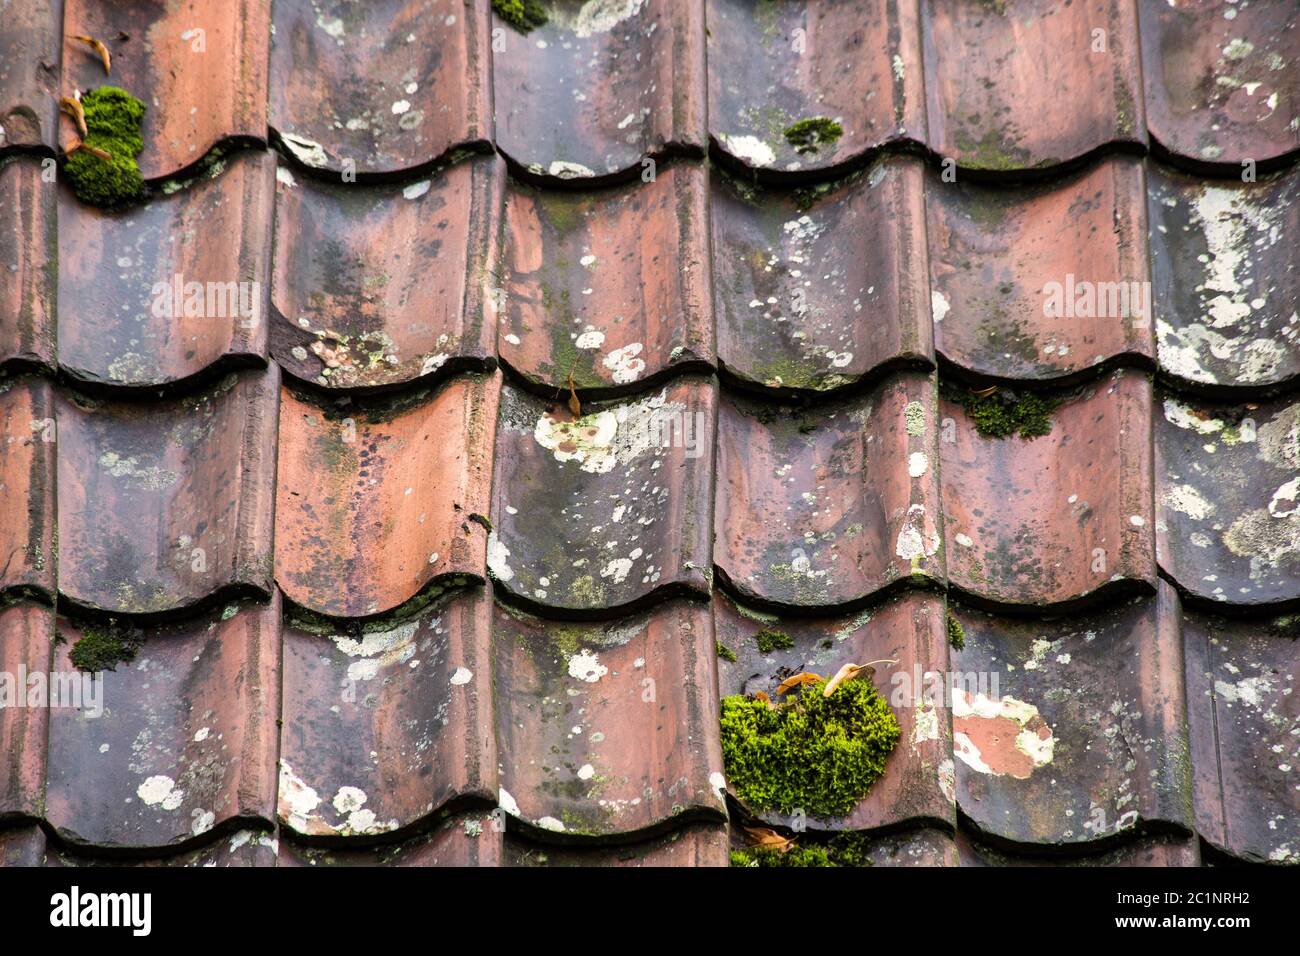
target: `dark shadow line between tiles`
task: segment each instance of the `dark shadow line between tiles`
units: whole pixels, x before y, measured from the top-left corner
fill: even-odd
[[[56,606],[55,596],[46,588],[39,585],[27,584],[14,584],[0,588],[0,609],[5,609],[19,605],[32,605],[53,610]]]
[[[1070,614],[1101,612],[1119,602],[1132,597],[1154,597],[1157,592],[1155,583],[1127,577],[1117,580],[1109,580],[1087,593],[1053,602],[1032,604],[989,597],[950,580],[947,592],[961,604],[972,609],[986,612],[998,617],[1048,620]]]
[[[85,377],[61,364],[52,378],[54,384],[73,396],[81,395],[91,399],[143,404],[191,396],[214,386],[229,376],[248,371],[266,372],[271,363],[254,353],[244,352],[233,352],[221,355],[210,364],[183,377],[157,383],[127,383],[109,382]]]
[[[707,159],[707,150],[694,144],[672,141],[668,141],[642,153],[632,165],[609,172],[588,176],[560,177],[536,170],[512,156],[498,144],[493,148],[505,160],[510,177],[526,184],[550,191],[586,191],[633,183],[642,178],[646,161],[653,162],[655,176],[661,167],[667,168],[679,162],[699,162]]]
[[[1240,180],[1243,169],[1242,162],[1230,163],[1202,160],[1176,152],[1168,147],[1152,133],[1149,133],[1149,154],[1163,165],[1205,179]],[[1255,172],[1260,176],[1290,168],[1300,164],[1300,146],[1276,156],[1255,161]]]
[[[907,373],[931,374],[937,371],[937,365],[929,356],[914,352],[905,352],[885,359],[844,384],[829,389],[793,388],[767,386],[735,370],[718,358],[718,373],[720,382],[728,393],[778,404],[791,405],[812,409],[863,397],[873,392],[883,383],[896,376]]]
[[[863,834],[873,839],[885,838],[903,833],[920,833],[937,831],[950,838],[955,838],[957,833],[956,820],[924,814],[920,814],[877,826],[859,829],[848,827],[818,827],[816,823],[820,818],[809,815],[806,819],[806,829],[800,833],[808,833],[823,839],[829,839],[842,834]],[[766,817],[747,808],[728,785],[725,792],[730,822],[733,827],[757,827],[768,828],[799,836],[779,815]],[[824,818],[842,822],[848,818]]]
[[[583,623],[598,623],[616,621],[630,616],[648,614],[675,600],[691,600],[707,605],[712,601],[710,593],[684,581],[671,581],[657,585],[647,593],[620,604],[597,608],[568,608],[545,604],[511,589],[508,583],[500,580],[489,570],[488,575],[493,583],[493,597],[508,606],[545,621]]]
[[[369,399],[378,400],[379,404],[388,399],[397,400],[408,394],[427,389],[438,391],[449,381],[464,374],[489,375],[497,369],[499,360],[494,356],[459,355],[450,357],[439,367],[426,375],[418,375],[412,378],[369,385],[362,385],[334,388],[303,377],[276,359],[272,351],[269,359],[279,366],[286,385],[298,393],[312,398],[314,404],[331,405],[344,398],[364,402]]]
[[[631,400],[682,379],[711,379],[716,371],[706,358],[692,357],[682,359],[628,384],[591,387],[574,387],[581,403]],[[570,395],[567,383],[551,385],[521,371],[506,359],[498,357],[496,361],[503,372],[507,383],[521,391],[554,404],[564,404]]]
[[[105,608],[79,600],[60,590],[53,604],[56,613],[78,623],[111,622],[114,627],[147,629],[190,622],[204,617],[223,605],[248,604],[264,606],[271,602],[272,592],[248,581],[229,581],[218,585],[208,593],[190,602],[154,611],[123,611]]]
[[[678,830],[685,830],[700,823],[727,826],[729,821],[727,814],[713,807],[695,804],[684,806],[680,812],[668,815],[632,830],[601,833],[582,833],[549,830],[519,816],[505,814],[507,833],[521,837],[540,849],[547,846],[579,849],[584,848],[607,848],[643,844]]]
[[[991,386],[1019,391],[1052,392],[1062,393],[1080,390],[1082,387],[1096,383],[1116,371],[1129,371],[1150,376],[1156,373],[1155,361],[1149,356],[1129,350],[1116,353],[1095,364],[1056,376],[1027,378],[993,374],[969,368],[950,358],[936,348],[940,381],[975,389]]]
[[[1205,400],[1211,402],[1237,405],[1264,400],[1287,399],[1300,392],[1300,371],[1277,382],[1258,384],[1230,384],[1194,382],[1159,367],[1156,372],[1156,383],[1164,390],[1182,398]]]
[[[1273,870],[1277,872],[1286,872],[1286,864],[1278,864],[1263,860],[1247,859],[1233,855],[1229,850],[1212,842],[1202,835],[1198,835],[1203,865],[1208,866]]]
[[[239,814],[225,819],[202,834],[191,836],[180,842],[159,846],[140,847],[120,845],[110,846],[85,842],[68,838],[46,819],[42,817],[36,821],[46,837],[46,855],[60,852],[73,860],[93,861],[102,865],[127,864],[133,861],[169,861],[196,851],[212,847],[230,835],[246,830],[275,836],[275,824],[256,815]]]
[[[534,829],[520,826],[517,819],[507,816],[507,833],[516,850],[528,853],[543,853],[560,849],[583,851],[628,851],[628,860],[640,860],[656,848],[663,837],[675,833],[682,838],[694,831],[708,831],[714,829],[728,830],[726,817],[720,816],[706,820],[698,816],[683,820],[681,814],[668,818],[670,823],[677,824],[648,837],[637,837],[642,831],[629,831],[625,834],[608,834],[599,839],[590,837],[568,843],[540,840],[534,837]],[[517,864],[503,861],[503,866],[528,868],[534,864]],[[507,850],[507,857],[512,855]]]
[[[735,603],[754,610],[787,618],[835,618],[874,608],[903,593],[912,592],[942,596],[947,592],[944,583],[933,576],[918,573],[897,578],[855,598],[836,603],[809,605],[796,605],[765,597],[737,584],[721,566],[714,563],[714,586]]]
[[[285,822],[277,820],[280,839],[304,848],[360,851],[387,848],[432,837],[452,817],[479,812],[490,813],[498,807],[497,795],[484,790],[468,790],[450,796],[431,811],[423,814],[393,830],[369,834],[304,834],[291,828]]]
[[[492,155],[496,150],[494,144],[486,138],[473,139],[450,144],[440,154],[416,164],[398,169],[380,171],[366,170],[358,166],[352,173],[355,177],[350,181],[342,180],[344,170],[330,166],[317,167],[302,161],[284,141],[282,134],[273,127],[268,127],[267,144],[295,173],[301,173],[305,178],[328,184],[347,186],[397,185],[424,178],[434,178],[463,161],[479,156]]]
[[[1268,602],[1246,603],[1227,601],[1217,601],[1191,591],[1179,582],[1174,575],[1162,566],[1158,566],[1157,574],[1176,591],[1183,608],[1241,621],[1259,622],[1300,611],[1300,595]]]
[[[328,626],[335,634],[357,636],[366,632],[389,629],[418,617],[429,609],[454,600],[476,588],[485,588],[486,579],[472,572],[445,572],[433,577],[412,595],[397,605],[384,611],[358,616],[334,614],[316,610],[289,597],[280,582],[275,583],[281,594],[281,625],[288,627],[305,625]]]
[[[47,159],[58,159],[58,154],[55,149],[45,144],[21,144],[13,143],[0,147],[0,166],[12,159],[34,158],[42,160]]]
[[[1056,862],[1092,858],[1129,846],[1137,845],[1148,839],[1172,836],[1181,839],[1198,839],[1198,834],[1189,827],[1168,820],[1149,820],[1141,816],[1133,827],[1095,839],[1073,843],[1024,843],[987,830],[963,811],[959,797],[956,807],[958,830],[977,846],[982,845],[990,850],[1021,858],[1035,857]]]

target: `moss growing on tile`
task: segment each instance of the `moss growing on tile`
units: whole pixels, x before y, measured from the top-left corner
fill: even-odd
[[[837,867],[844,868],[872,866],[872,862],[867,853],[871,842],[866,834],[854,831],[842,832],[827,843],[796,844],[783,851],[769,847],[752,847],[731,851],[730,865],[740,867]]]
[[[787,696],[785,703],[774,709],[766,701],[734,694],[722,701],[721,734],[725,772],[738,797],[753,811],[790,813],[798,809],[817,817],[836,817],[848,814],[884,772],[886,759],[902,735],[896,716],[868,680],[851,680],[841,685],[829,696],[824,696],[825,680],[818,680]]]
[[[946,628],[948,643],[955,649],[959,650],[964,649],[965,643],[964,627],[950,611],[946,616]]]
[[[960,397],[961,404],[980,435],[989,438],[1003,438],[1018,434],[1024,440],[1049,434],[1052,427],[1051,416],[1060,403],[1058,399],[1032,394],[1018,395],[1008,390],[999,389],[991,393],[982,395],[967,393]]]
[[[716,652],[719,657],[729,662],[737,662],[737,654],[720,641],[716,641]]]
[[[549,18],[545,7],[541,0],[492,0],[492,7],[498,16],[520,32],[525,34],[545,24]]]
[[[779,649],[791,649],[794,645],[794,641],[787,633],[773,628],[763,628],[754,635],[754,640],[760,652],[766,654]]]
[[[118,664],[132,661],[142,641],[138,634],[109,627],[86,627],[81,632],[81,636],[70,652],[70,659],[74,666],[85,672],[114,671]]]
[[[816,152],[823,146],[833,145],[843,133],[843,127],[839,122],[827,117],[814,117],[798,120],[784,130],[784,137],[799,153],[804,154]]]
[[[81,99],[87,130],[84,145],[107,154],[107,158],[97,155],[89,149],[79,149],[67,159],[64,170],[79,201],[102,207],[115,207],[137,200],[144,193],[144,183],[136,158],[143,149],[141,125],[146,108],[142,102],[119,87],[104,86],[88,92]]]

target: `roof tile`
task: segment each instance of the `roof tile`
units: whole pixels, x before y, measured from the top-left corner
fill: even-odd
[[[232,0],[214,5],[203,0],[177,0],[163,5],[152,0],[125,0],[108,5],[97,0],[64,0],[64,36],[87,35],[105,41],[112,54],[112,75],[107,77],[98,56],[86,47],[64,42],[63,96],[109,84],[123,88],[147,104],[142,129],[144,148],[137,161],[146,180],[171,176],[197,163],[214,147],[231,138],[263,144],[267,133],[267,85],[270,0]]]
[[[39,826],[32,825],[0,830],[0,868],[13,867],[39,867],[45,863],[46,839],[44,832]]]
[[[724,867],[728,865],[728,839],[726,827],[716,824],[695,824],[637,844],[618,846],[559,846],[542,845],[508,834],[505,849],[505,865],[514,867],[569,866],[590,867]]]
[[[150,386],[175,383],[221,365],[260,363],[265,361],[270,280],[274,160],[269,152],[245,153],[236,155],[188,187],[126,211],[106,212],[82,204],[66,189],[59,194],[59,356],[63,368],[76,379],[99,385]]]
[[[489,37],[487,0],[388,0],[359,4],[346,0],[278,0],[274,5],[274,36],[271,49],[270,122],[289,151],[305,165],[343,173],[386,173],[424,167],[457,146],[486,143],[492,133],[487,63]]]
[[[279,845],[278,866],[340,867],[498,867],[502,865],[504,829],[496,815],[466,814],[445,820],[431,833],[417,835],[402,843],[373,847],[304,846],[285,839]]]
[[[896,375],[867,394],[804,410],[724,394],[718,434],[715,532],[718,570],[738,596],[763,603],[806,608],[851,604],[888,585],[909,578],[943,580],[936,442],[938,433],[932,378],[909,372]]]
[[[465,375],[455,378],[437,390],[407,394],[395,405],[323,407],[310,397],[285,389],[281,402],[276,521],[276,579],[288,598],[310,610],[327,615],[372,616],[395,608],[435,581],[441,584],[466,576],[483,578],[487,531],[470,518],[486,514],[491,468],[490,434],[496,415],[500,376]]]
[[[0,712],[0,820],[39,819],[43,814],[45,803],[46,751],[47,730],[52,701],[48,677],[55,632],[53,611],[46,606],[20,602],[0,610],[0,665],[5,703]],[[42,688],[40,701],[26,695],[35,691],[33,686]],[[34,686],[30,679],[38,676],[39,683]],[[0,848],[0,861],[6,852]]]
[[[274,264],[272,352],[284,369],[297,378],[334,389],[392,385],[468,366],[481,368],[492,358],[494,329],[484,315],[494,271],[505,171],[499,158],[483,156],[459,162],[434,177],[401,186],[327,184],[280,168],[276,196],[277,235]]]
[[[685,363],[714,363],[706,172],[700,164],[680,163],[664,168],[653,181],[592,193],[547,192],[517,184],[510,189],[506,220],[505,315],[501,318],[497,345],[503,362],[529,382],[554,388],[572,380],[583,391],[628,390]]]
[[[55,361],[55,298],[57,290],[56,190],[53,184],[45,181],[43,165],[34,159],[20,158],[0,166],[0,268],[7,278],[0,290],[0,367],[16,364],[52,367]]]
[[[189,607],[228,588],[271,592],[272,512],[275,493],[276,402],[279,376],[274,369],[231,374],[215,385],[185,397],[144,403],[100,400],[61,394],[58,399],[59,590],[63,596],[84,607],[126,613],[160,612]]]
[[[23,592],[38,591],[51,598],[56,590],[55,442],[57,437],[53,391],[47,379],[25,377],[0,384],[0,493],[7,505],[0,521],[0,553],[6,556],[0,571],[0,594],[12,589]]]
[[[62,55],[62,4],[57,0],[14,0],[5,7],[5,29],[0,35],[0,154],[12,147],[35,147],[58,148],[58,78]]]
[[[885,158],[870,169],[809,199],[799,194],[756,193],[735,188],[722,177],[715,177],[712,198],[713,261],[719,356],[727,371],[747,384],[774,389],[829,390],[886,367],[907,363],[933,363],[933,341],[926,271],[926,231],[921,162],[910,158]]]

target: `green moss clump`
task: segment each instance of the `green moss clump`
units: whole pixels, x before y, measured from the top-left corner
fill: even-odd
[[[74,666],[85,672],[114,671],[117,664],[132,662],[142,640],[138,634],[112,628],[88,627],[82,630],[82,635],[70,652],[70,659]]]
[[[85,149],[76,150],[67,160],[64,168],[79,201],[101,207],[114,207],[140,199],[144,191],[144,182],[136,158],[143,149],[141,125],[146,108],[142,102],[119,87],[104,86],[91,91],[81,98],[87,129],[83,144],[108,154],[107,160]]]
[[[520,32],[525,34],[545,24],[550,19],[541,0],[492,0],[492,7],[498,16]]]
[[[867,853],[871,842],[866,834],[850,831],[839,834],[826,844],[793,845],[783,852],[770,847],[754,847],[731,851],[730,856],[731,866],[746,867],[862,867],[873,865]]]
[[[823,695],[824,680],[803,685],[802,692],[788,696],[784,705],[772,710],[766,702],[736,694],[722,701],[721,734],[726,775],[741,800],[754,811],[789,813],[799,809],[812,816],[831,817],[847,815],[884,771],[885,761],[902,734],[896,717],[869,681],[853,680],[840,685],[829,697]]]
[[[786,128],[784,132],[785,139],[801,154],[816,152],[824,145],[832,145],[843,133],[843,126],[836,121],[827,117],[814,117],[800,120]]]
[[[1052,426],[1051,415],[1060,404],[1059,400],[1034,394],[1017,395],[1006,390],[999,390],[986,395],[965,394],[961,398],[962,405],[981,436],[992,438],[1004,438],[1017,433],[1024,440],[1049,434]]]
[[[963,649],[965,645],[965,640],[964,627],[953,614],[947,613],[946,620],[947,638],[950,645],[957,650]]]
[[[766,654],[778,649],[791,649],[794,645],[794,640],[786,633],[777,629],[765,628],[758,631],[753,637],[760,652]]]
[[[727,661],[732,662],[737,662],[737,654],[720,641],[716,641],[716,651],[718,656]]]

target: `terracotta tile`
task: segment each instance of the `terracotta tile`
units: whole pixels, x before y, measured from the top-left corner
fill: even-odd
[[[125,857],[118,855],[93,855],[89,847],[80,852],[52,846],[46,857],[46,865],[52,867],[71,867],[210,868],[214,867],[235,868],[273,867],[277,865],[278,839],[272,834],[263,830],[241,829],[222,835],[195,849],[184,852]]]
[[[1080,853],[1044,855],[1030,855],[989,848],[972,840],[960,833],[957,840],[962,866],[989,867],[1027,866],[1122,867],[1198,867],[1202,864],[1199,843],[1195,836],[1162,835],[1158,836],[1135,837],[1114,848],[1098,853]]]
[[[151,386],[175,382],[199,374],[215,364],[259,364],[265,360],[270,271],[274,160],[269,152],[245,152],[231,158],[223,173],[202,176],[188,187],[128,211],[108,212],[83,205],[66,188],[59,195],[59,358],[64,369],[77,379],[100,385]]]
[[[833,618],[775,617],[741,607],[719,593],[714,599],[717,640],[737,656],[734,662],[718,658],[720,695],[749,694],[762,690],[775,699],[777,684],[791,674],[808,671],[830,678],[846,663],[893,660],[898,664],[877,664],[874,685],[896,715],[902,732],[899,743],[887,759],[885,771],[851,813],[837,819],[806,818],[809,830],[866,830],[928,821],[954,826],[952,742],[946,700],[936,676],[947,672],[944,598],[933,593],[909,591],[852,616]],[[762,628],[776,628],[793,638],[794,647],[765,654],[758,649],[753,637]],[[793,827],[792,819],[777,813],[757,814],[772,826]]]
[[[37,825],[28,825],[0,831],[0,868],[15,867],[38,867],[44,865],[46,849],[46,840],[44,832]]]
[[[352,848],[304,846],[287,841],[280,843],[279,865],[295,867],[498,867],[502,865],[504,827],[499,819],[489,814],[477,813],[451,817],[430,834],[416,836],[402,843],[368,848]]]
[[[1296,616],[1267,620],[1236,620],[1199,612],[1188,612],[1182,617],[1197,829],[1211,845],[1242,860],[1259,863],[1300,863],[1300,789],[1297,782],[1300,764],[1300,703],[1292,693],[1300,666],[1300,644],[1296,640]]]
[[[55,310],[57,250],[56,237],[56,185],[42,180],[43,166],[36,159],[20,158],[0,166],[0,274],[7,276],[4,285],[0,287],[0,367],[11,365],[53,367],[56,353]]]
[[[1154,359],[1153,307],[1147,259],[1146,192],[1143,164],[1135,158],[1114,156],[1079,174],[1043,185],[1012,188],[982,186],[962,180],[950,185],[932,173],[927,179],[931,283],[936,346],[945,357],[969,370],[993,377],[1045,379],[1065,377],[1121,355]]]
[[[493,622],[498,737],[501,754],[501,805],[530,832],[560,834],[563,839],[649,832],[685,815],[724,818],[712,623],[707,604],[675,600],[643,616],[589,625],[543,621],[497,605]]]
[[[279,706],[279,599],[266,604],[231,605],[225,610],[145,632],[126,627],[126,636],[142,641],[133,661],[96,675],[105,708],[99,717],[63,708],[50,713],[47,819],[67,844],[130,849],[175,847],[192,844],[209,831],[237,820],[270,820],[274,805],[276,722]],[[69,656],[88,628],[61,617],[58,630],[66,641],[57,648],[55,668],[77,674]]]
[[[1288,3],[1237,4],[1234,0],[1209,0],[1199,3],[1141,0],[1138,4],[1141,20],[1142,53],[1149,127],[1152,138],[1169,151],[1197,161],[1239,166],[1243,160],[1266,161],[1300,149],[1300,10]]]
[[[886,4],[862,0],[829,4],[801,0],[789,3],[756,5],[736,0],[708,0],[710,134],[726,153],[749,168],[774,172],[825,171],[860,157],[868,150],[902,138],[925,142],[925,103],[917,0]],[[785,139],[785,129],[801,119],[827,117],[840,123],[844,131],[835,144],[801,154]]]
[[[1157,504],[1157,547],[1160,564],[1181,586],[1200,598],[1251,606],[1300,598],[1300,451],[1296,437],[1300,422],[1300,402],[1281,400],[1251,405],[1195,404],[1161,392],[1155,417],[1158,485]]]
[[[489,17],[487,0],[384,0],[361,4],[346,0],[279,0],[273,5],[274,29],[271,52],[270,123],[291,153],[308,166],[342,172],[371,173],[394,172],[427,165],[458,145],[489,142],[492,132],[489,79]]]
[[[899,867],[949,867],[959,865],[957,848],[952,837],[937,829],[922,829],[913,832],[887,835],[873,841],[865,851],[872,866]]]
[[[278,222],[275,255],[271,349],[277,361],[295,377],[331,388],[361,388],[399,383],[468,366],[482,369],[493,354],[494,331],[487,311],[494,274],[505,168],[500,158],[483,156],[460,162],[429,179],[400,186],[328,185],[281,167],[278,172],[276,213]]]
[[[1165,373],[1206,386],[1268,386],[1300,376],[1300,271],[1295,264],[1294,239],[1300,232],[1300,176],[1292,172],[1246,184],[1224,180],[1209,182],[1184,176],[1151,164],[1150,241],[1160,365]]]
[[[715,526],[718,570],[740,596],[774,604],[805,607],[841,605],[857,601],[883,587],[908,578],[943,580],[937,462],[934,380],[918,373],[901,373],[862,396],[804,410],[727,395],[723,398],[718,441],[718,482]]]
[[[402,604],[435,580],[441,585],[485,574],[486,530],[470,516],[486,514],[492,463],[490,440],[498,402],[499,375],[457,377],[438,390],[407,393],[395,401],[366,406],[348,404],[329,407],[285,389],[281,401],[276,523],[276,579],[288,598],[312,611],[332,615],[363,616],[381,613]]]
[[[10,147],[45,147],[56,150],[58,144],[58,77],[62,54],[62,4],[57,0],[14,0],[5,7],[5,29],[0,35],[0,154]]]
[[[0,820],[38,818],[43,815],[48,717],[59,689],[50,678],[52,645],[54,640],[54,612],[48,607],[27,603],[17,603],[0,610]],[[60,695],[57,702],[65,703]]]
[[[641,160],[683,150],[698,152],[704,149],[706,97],[704,0],[645,0],[637,3],[586,6],[547,4],[548,22],[524,36],[494,15],[493,75],[498,144],[502,152],[534,176],[557,180],[600,178],[649,170]]]
[[[0,592],[40,592],[50,599],[57,589],[55,482],[57,436],[52,385],[45,379],[26,377],[0,383],[0,496],[7,504],[0,516],[0,554],[6,556],[0,570]]]
[[[623,611],[657,591],[708,591],[710,585],[713,469],[712,448],[718,402],[716,384],[708,379],[684,378],[632,402],[583,405],[583,418],[576,420],[562,403],[550,403],[512,388],[505,389],[497,435],[492,519],[495,529],[488,547],[488,565],[499,587],[530,604],[580,613]]]
[[[708,241],[708,199],[704,166],[684,163],[664,168],[653,182],[582,193],[545,191],[516,184],[511,188],[506,219],[505,313],[500,322],[497,345],[501,359],[529,381],[554,388],[567,382],[570,373],[578,389],[627,391],[676,366],[714,362],[711,275]]]
[[[1052,415],[1051,434],[1027,440],[1019,437],[991,438],[980,436],[959,403],[943,400],[940,448],[949,577],[952,583],[980,598],[1011,604],[1041,606],[1075,601],[1110,583],[1156,583],[1152,524],[1151,385],[1143,375],[1117,371],[1073,394]]]
[[[953,608],[965,631],[965,650],[952,652],[953,729],[958,807],[981,835],[1017,844],[1065,847],[1107,840],[1148,825],[1190,829],[1190,770],[1187,763],[1183,671],[1176,595],[1162,583],[1158,597],[1139,597],[1116,603],[1096,614],[1049,620],[1004,618]]]
[[[719,356],[729,374],[770,389],[830,390],[885,366],[908,362],[933,363],[933,341],[926,269],[926,233],[921,161],[910,158],[885,158],[864,173],[829,188],[808,203],[798,194],[738,190],[721,176],[715,177],[712,195],[713,256]]]
[[[232,374],[210,388],[182,398],[144,403],[101,401],[70,395],[58,397],[59,591],[79,605],[125,613],[157,612],[190,606],[228,588],[270,592],[278,372],[272,369]]]
[[[1112,142],[1145,144],[1146,136],[1139,63],[1137,15],[1133,0],[1017,0],[1005,4],[978,0],[921,0],[930,146],[937,153],[975,171],[1000,172],[1055,166]],[[1061,90],[1073,91],[1070,108],[1062,108]],[[1105,51],[1094,52],[1104,40]]]
[[[497,797],[496,758],[492,711],[492,669],[489,658],[489,599],[479,586],[451,597],[413,617],[367,628],[345,627],[290,618],[284,633],[284,703],[280,750],[278,814],[283,827],[311,837],[375,837],[407,827],[442,810],[448,803],[477,800],[490,807]]]
[[[119,86],[141,99],[148,108],[143,121],[144,150],[137,159],[146,180],[169,176],[196,163],[215,146],[230,137],[263,144],[267,131],[267,85],[270,0],[237,0],[215,4],[201,0],[174,0],[163,5],[152,0],[123,0],[110,5],[94,0],[64,0],[64,36],[87,35],[104,40],[112,54],[112,74],[106,77],[100,59],[88,48],[72,42],[64,46],[63,96],[105,85]]]
[[[518,867],[724,867],[728,865],[729,852],[726,826],[712,824],[696,824],[647,841],[629,845],[605,846],[556,846],[534,843],[512,833],[508,835],[505,848],[507,866]]]

